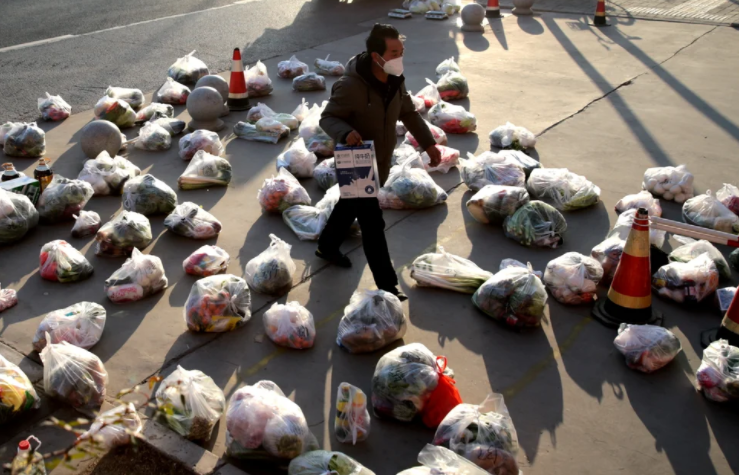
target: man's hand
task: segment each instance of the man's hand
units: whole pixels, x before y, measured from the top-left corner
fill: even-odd
[[[348,134],[345,140],[347,145],[351,146],[355,146],[363,144],[362,143],[362,139],[359,133],[355,130],[354,130]]]
[[[441,153],[438,148],[434,145],[425,150],[430,159],[430,164],[432,168],[438,166],[441,161]]]

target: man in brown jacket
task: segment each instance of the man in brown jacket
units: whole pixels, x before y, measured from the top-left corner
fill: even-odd
[[[347,65],[345,75],[334,84],[331,97],[322,115],[320,127],[337,142],[353,146],[361,144],[364,139],[374,141],[381,186],[388,178],[393,150],[396,144],[396,121],[401,120],[428,155],[432,166],[437,165],[441,158],[433,137],[420,114],[416,110],[404,84],[402,59],[404,52],[403,39],[393,25],[376,24],[366,41],[366,51],[351,59]],[[340,199],[320,237],[316,255],[342,267],[351,267],[351,261],[340,252],[340,247],[355,219],[359,222],[366,257],[378,288],[394,294],[402,300],[408,299],[398,288],[398,280],[391,261],[384,233],[385,224],[377,198],[358,198],[354,199]]]

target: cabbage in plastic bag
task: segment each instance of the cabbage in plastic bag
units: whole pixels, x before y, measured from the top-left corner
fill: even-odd
[[[221,222],[210,213],[193,202],[185,202],[178,205],[164,220],[164,227],[178,235],[194,239],[209,239],[217,236],[220,232],[222,228]]]
[[[739,398],[739,348],[729,345],[728,340],[716,340],[703,350],[702,362],[696,374],[698,388],[709,399],[716,402],[724,402]]]
[[[137,112],[136,117],[136,122],[145,122],[153,119],[155,124],[157,119],[166,118],[174,118],[174,109],[172,105],[159,103],[151,103]],[[168,132],[172,135],[177,135],[171,133],[169,129]],[[156,124],[161,126],[163,124]]]
[[[126,211],[124,210],[117,215],[110,221],[106,223],[101,227],[96,236],[96,255],[103,256],[116,257],[130,255],[134,248],[143,249],[151,243],[152,239],[152,233],[149,220],[143,215],[139,213]]]
[[[180,189],[189,190],[207,188],[214,186],[226,186],[230,183],[232,176],[232,167],[229,161],[222,157],[211,154],[203,150],[198,150],[195,154],[183,173],[178,179],[178,185]]]
[[[540,325],[548,297],[543,283],[530,267],[526,269],[518,267],[508,267],[501,270],[482,285],[475,293],[472,298],[473,303],[482,311],[491,317],[513,327],[535,327]]]
[[[177,59],[169,68],[167,74],[169,78],[171,78],[180,83],[191,84],[195,84],[200,79],[209,74],[208,68],[203,61],[193,56],[196,51],[194,50],[186,55]]]
[[[265,312],[263,316],[263,323],[265,332],[269,339],[280,346],[297,349],[304,349],[313,347],[316,331],[313,316],[306,308],[295,301],[282,304],[275,302],[270,309]]]
[[[39,218],[39,213],[29,198],[23,195],[7,191],[0,189],[0,245],[10,244],[23,238],[29,230],[33,229],[38,224]]]
[[[110,97],[106,95],[99,100],[94,107],[95,118],[99,120],[106,120],[116,125],[120,128],[134,127],[136,120],[136,113],[128,103],[123,100]]]
[[[449,71],[441,76],[437,83],[437,87],[441,100],[447,101],[463,99],[467,97],[469,93],[468,81],[461,73],[453,71]]]
[[[59,96],[53,96],[46,92],[46,98],[38,98],[38,109],[42,116],[42,119],[48,121],[60,121],[65,119],[71,115],[71,106]]]
[[[618,330],[618,334],[614,341],[615,347],[624,355],[626,364],[629,368],[648,373],[653,372],[663,367],[673,360],[682,349],[679,339],[671,332],[663,327],[651,325],[634,325],[622,323]]]
[[[735,214],[720,201],[712,195],[709,189],[706,194],[697,196],[689,199],[683,204],[682,212],[683,218],[686,223],[735,234],[739,233],[739,217]]]
[[[251,300],[249,288],[245,280],[230,274],[214,275],[200,279],[193,284],[184,309],[184,316],[189,331],[214,332],[222,332],[231,331],[247,322],[251,317]]]
[[[543,282],[556,300],[564,304],[576,305],[595,301],[597,297],[596,293],[597,285],[603,277],[603,269],[599,262],[592,258],[575,252],[569,252],[550,261],[547,265],[543,278]]]
[[[369,290],[354,292],[339,324],[337,335],[337,345],[351,353],[365,353],[375,351],[403,337],[407,329],[407,320],[403,312],[402,305],[396,296],[382,290],[369,291]]]
[[[93,267],[82,253],[65,241],[61,240],[55,240],[46,244],[41,248],[40,255],[39,273],[42,278],[50,281],[66,283],[75,282],[87,279],[93,274]]]
[[[707,252],[687,262],[673,262],[659,268],[652,278],[652,286],[660,295],[671,299],[679,303],[698,303],[718,289],[719,274],[715,264]]]
[[[48,313],[41,322],[33,338],[32,345],[35,351],[40,353],[47,344],[47,335],[51,337],[51,343],[55,344],[64,341],[81,348],[89,349],[97,343],[102,335],[106,320],[106,311],[100,304],[89,302],[81,302],[62,309],[56,310]]]
[[[107,151],[103,151],[94,159],[87,160],[84,164],[83,168],[78,175],[78,179],[86,182],[91,185],[95,195],[103,195],[120,194],[126,181],[141,174],[141,170],[130,161],[120,156],[110,157]]]
[[[268,248],[246,264],[244,275],[250,289],[260,293],[269,294],[276,294],[290,287],[293,281],[293,275],[296,270],[296,266],[290,255],[291,246],[273,234],[269,234],[271,242]]]
[[[466,206],[471,216],[477,221],[484,224],[494,223],[499,224],[503,222],[507,217],[513,215],[516,210],[530,201],[529,195],[525,188],[512,186],[496,185],[485,185],[467,201]]]
[[[5,155],[9,156],[29,158],[35,158],[43,156],[46,152],[45,137],[45,132],[34,123],[17,123],[13,124],[4,136],[4,143],[3,150]]]
[[[571,172],[565,168],[541,168],[532,171],[527,182],[527,188],[531,197],[549,202],[558,210],[569,211],[588,207],[597,203],[601,192],[600,188],[582,176]]]
[[[456,255],[446,252],[443,247],[439,245],[437,253],[429,253],[421,255],[414,260],[410,268],[412,277],[421,286],[438,287],[463,293],[472,294],[486,281],[494,275],[478,267],[474,262]]]
[[[124,185],[122,197],[123,207],[124,210],[137,212],[146,216],[157,214],[167,214],[173,211],[177,204],[177,196],[173,189],[165,183],[152,175],[147,174],[129,179]]]
[[[134,247],[131,257],[104,282],[104,289],[109,299],[115,303],[124,303],[136,301],[165,289],[169,284],[160,258],[152,255],[145,255]]]
[[[478,191],[487,185],[499,185],[521,187],[525,185],[526,176],[523,168],[517,160],[492,152],[487,151],[475,157],[472,153],[468,152],[468,159],[459,159],[460,171],[461,178],[468,188],[474,191]]]
[[[317,159],[316,155],[308,151],[303,138],[299,137],[288,149],[277,157],[277,169],[286,168],[295,178],[310,178],[313,174],[314,169]]]

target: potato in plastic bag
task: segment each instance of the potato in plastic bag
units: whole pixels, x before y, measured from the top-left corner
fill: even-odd
[[[327,76],[343,76],[345,72],[345,68],[343,64],[339,61],[329,61],[330,55],[326,55],[328,56],[324,59],[317,58],[314,63],[315,72],[322,75]]]
[[[214,275],[200,279],[193,284],[184,311],[184,316],[189,331],[216,332],[222,332],[231,331],[247,322],[251,317],[251,298],[249,288],[245,280],[230,274]]]
[[[46,153],[45,132],[34,123],[19,123],[11,124],[12,126],[5,135],[3,149],[5,155],[14,157],[33,158],[41,157]]]
[[[705,194],[688,199],[683,205],[682,212],[683,220],[687,223],[729,233],[739,234],[739,217],[735,214],[720,201],[712,195],[709,189]]]
[[[731,270],[728,263],[721,252],[712,244],[708,241],[704,240],[696,240],[680,236],[683,245],[676,248],[667,256],[670,262],[689,262],[704,253],[708,253],[709,257],[713,260],[721,277],[727,278],[731,278]]]
[[[321,107],[316,104],[311,108],[309,113],[300,124],[299,130],[299,134],[304,140],[309,151],[321,157],[330,157],[334,155],[335,142],[320,126],[319,122],[323,111],[328,103],[325,100]]]
[[[0,312],[17,305],[18,301],[17,296],[17,292],[13,289],[4,288],[4,290],[0,284]]]
[[[735,214],[739,215],[739,188],[731,184],[724,184],[724,186],[716,192],[716,198],[730,210]]]
[[[396,296],[382,290],[369,291],[369,290],[354,292],[339,324],[337,334],[337,345],[351,353],[363,353],[375,351],[395,341],[403,338],[407,329],[407,321],[400,302]]]
[[[739,348],[730,345],[727,340],[717,340],[704,349],[701,364],[697,371],[696,376],[698,388],[708,399],[717,402],[725,402],[739,398]]]
[[[168,150],[171,146],[172,142],[172,138],[168,131],[163,127],[152,122],[147,122],[139,131],[139,136],[135,143],[136,149],[151,151],[159,151]]]
[[[334,423],[334,433],[338,441],[344,443],[351,443],[354,445],[367,439],[370,432],[371,421],[369,412],[367,409],[367,397],[361,389],[343,381],[339,386],[337,391],[336,406],[336,415]]]
[[[191,84],[195,84],[200,79],[209,74],[209,69],[203,61],[193,56],[196,50],[194,50],[186,55],[177,59],[169,68],[167,74],[169,78],[171,78],[180,83]]]
[[[333,158],[325,159],[316,165],[313,170],[313,177],[317,182],[320,188],[326,191],[338,183],[337,180],[335,164],[335,159]]]
[[[536,327],[540,325],[548,297],[545,287],[541,280],[529,265],[528,269],[517,267],[508,267],[498,272],[481,286],[472,297],[473,304],[487,315],[512,327]]]
[[[115,303],[124,303],[136,301],[165,289],[169,285],[160,257],[144,254],[134,247],[131,257],[104,282],[104,289],[109,299]]]
[[[472,153],[468,152],[468,159],[459,159],[460,173],[462,180],[468,188],[474,191],[478,191],[487,185],[498,185],[524,187],[526,182],[526,175],[522,166],[517,160],[492,152],[486,151],[475,157]]]
[[[21,239],[32,229],[37,226],[39,219],[39,213],[29,198],[23,195],[7,191],[0,189],[0,245],[10,244]]]
[[[293,301],[282,304],[275,302],[270,309],[265,312],[263,316],[263,324],[266,335],[276,344],[280,346],[297,349],[304,349],[313,347],[316,335],[316,331],[313,316],[308,310],[297,302]]]
[[[82,253],[65,241],[61,240],[54,240],[44,245],[41,249],[39,259],[39,274],[43,279],[58,282],[67,283],[80,281],[89,278],[93,272],[93,267]]]
[[[156,93],[154,98],[156,102],[174,105],[185,105],[191,92],[190,88],[176,81],[170,77],[168,77],[165,82]]]
[[[105,195],[120,194],[125,183],[128,179],[141,175],[141,170],[128,160],[120,156],[111,157],[107,151],[102,151],[96,158],[85,161],[83,168],[78,175],[78,179],[89,183],[92,187],[95,195]]]
[[[494,185],[485,185],[467,201],[466,206],[471,216],[477,221],[484,224],[500,224],[509,216],[513,215],[516,210],[530,201],[529,195],[525,188],[516,186]]]
[[[260,293],[269,294],[276,294],[292,286],[293,276],[296,270],[296,266],[290,255],[291,246],[273,234],[269,234],[271,242],[268,248],[246,264],[244,275],[250,289]]]
[[[663,367],[672,361],[682,349],[679,339],[670,331],[660,326],[648,325],[634,325],[622,323],[619,327],[617,336],[614,340],[614,344],[618,351],[624,355],[626,363],[629,368],[648,373],[653,372]]]
[[[263,210],[268,212],[281,213],[291,206],[298,205],[302,205],[311,206],[311,200],[307,192],[298,181],[290,172],[284,169],[280,169],[276,177],[266,179],[262,187],[258,193],[257,198]]]
[[[173,211],[177,204],[177,195],[166,183],[149,174],[146,174],[129,179],[124,185],[122,197],[123,209],[129,211],[133,211],[144,215],[167,214]]]
[[[545,200],[560,210],[569,211],[588,207],[597,203],[601,192],[600,188],[582,176],[571,172],[565,168],[541,168],[532,171],[527,182],[527,188],[531,197],[536,199]]]
[[[125,128],[134,127],[136,120],[136,113],[130,105],[123,100],[110,97],[106,95],[99,100],[94,107],[95,118],[99,120],[105,120],[111,122],[121,128]]]
[[[659,268],[652,277],[652,286],[660,295],[671,299],[679,303],[697,303],[715,292],[718,287],[719,275],[716,265],[707,252],[687,262],[673,262]]]
[[[643,208],[647,209],[649,216],[661,217],[662,213],[662,209],[658,199],[654,198],[648,191],[643,190],[638,193],[624,196],[616,205],[615,208],[616,213],[620,214],[627,210]]]
[[[543,279],[545,285],[555,299],[563,304],[576,305],[593,302],[597,299],[597,285],[603,277],[603,269],[599,262],[592,258],[575,252],[568,252],[550,261],[547,265]]]
[[[50,223],[54,223],[73,220],[75,215],[78,215],[95,193],[90,184],[84,181],[76,179],[68,179],[60,175],[56,174],[41,194],[36,207],[38,211],[41,222]]]
[[[101,305],[91,302],[81,302],[62,309],[56,310],[47,314],[41,322],[33,338],[32,344],[35,351],[40,353],[47,345],[47,336],[51,336],[51,343],[55,344],[65,341],[75,346],[85,349],[89,349],[97,343],[101,337],[105,326],[107,312]]]
[[[96,236],[96,255],[103,256],[116,257],[130,255],[134,248],[143,249],[149,245],[152,240],[152,233],[149,220],[143,215],[139,213],[126,211],[124,210],[117,215],[110,221],[106,223],[101,227]]]
[[[69,117],[71,113],[71,106],[59,96],[53,96],[46,92],[46,98],[38,98],[38,109],[42,116],[42,119],[48,121],[60,121]]]
[[[226,186],[230,183],[232,176],[232,167],[229,161],[222,157],[211,154],[203,150],[198,150],[195,154],[185,170],[178,179],[178,185],[180,189],[189,190],[207,188],[214,186]]]
[[[294,77],[292,85],[294,90],[299,92],[320,91],[324,91],[326,88],[325,81],[325,77],[313,72]]]
[[[21,414],[40,407],[41,402],[32,384],[27,376],[19,367],[8,360],[0,353],[0,424],[3,424]]]
[[[440,186],[436,184],[425,169],[412,167],[412,161],[408,161],[403,164],[392,168],[387,180],[381,189],[378,197],[382,209],[422,209],[446,202],[448,195]]]
[[[222,228],[221,222],[211,214],[196,204],[191,202],[185,202],[178,205],[164,220],[164,227],[178,235],[194,239],[209,239],[217,236],[220,232]]]
[[[266,96],[272,93],[273,89],[272,83],[269,77],[266,66],[259,60],[254,66],[245,71],[245,75],[248,97],[253,98]]]
[[[325,227],[331,212],[333,208],[326,210],[311,206],[300,205],[296,205],[285,210],[282,214],[283,220],[287,225],[297,236],[300,240],[317,241]]]
[[[228,253],[220,247],[212,245],[204,245],[195,251],[183,261],[183,270],[188,274],[203,277],[219,274],[226,271],[230,262],[230,257]]]
[[[104,401],[108,379],[108,375],[102,362],[97,356],[86,350],[63,341],[57,344],[51,343],[47,344],[40,354],[43,365],[43,372],[44,390],[48,395],[62,400],[77,409],[98,409]],[[48,342],[51,337],[46,337]]]
[[[159,103],[151,103],[137,112],[136,117],[136,122],[143,122],[153,120],[152,122],[156,123],[156,120],[162,118],[174,118],[174,108],[172,105]],[[166,130],[171,135],[175,135],[177,134],[172,134],[170,130]],[[161,126],[163,124],[156,124]]]
[[[472,261],[456,255],[446,252],[442,246],[438,246],[438,253],[426,253],[416,258],[410,267],[410,276],[417,282],[419,286],[438,287],[463,293],[472,294],[486,281],[493,276],[493,273],[483,270]]]
[[[673,200],[678,203],[683,203],[688,199],[694,196],[693,184],[694,178],[685,165],[680,165],[676,167],[673,166],[649,168],[645,171],[643,179],[642,188],[654,195],[661,197],[666,200]]]
[[[340,452],[320,450],[313,450],[297,457],[290,462],[288,469],[288,475],[375,475],[374,473],[352,458]]]
[[[446,134],[441,128],[434,125],[427,121],[424,121],[429,129],[437,145],[447,145],[448,141],[448,138]],[[405,134],[407,143],[416,148],[420,148],[420,145],[410,131]]]
[[[557,248],[563,241],[563,235],[567,228],[567,222],[560,212],[550,205],[540,201],[531,201],[522,206],[512,215],[506,217],[503,224],[506,237],[510,238],[525,246],[533,246]]]
[[[143,106],[145,100],[143,92],[140,89],[109,86],[105,91],[105,95],[114,99],[121,100],[129,104],[133,110],[137,110]]]
[[[314,168],[317,161],[316,155],[308,151],[303,138],[299,137],[290,147],[290,148],[278,156],[276,165],[278,171],[282,168],[286,168],[295,178],[310,178],[313,174]]]
[[[289,60],[281,61],[277,64],[278,74],[279,78],[291,79],[295,77],[309,72],[309,68],[307,64],[302,62],[294,55]]]
[[[142,422],[135,407],[132,403],[127,403],[119,405],[100,414],[96,417],[89,429],[78,438],[78,443],[83,443],[88,440],[94,440],[107,449],[112,449],[116,447],[130,444],[132,440],[142,432],[143,428]]]
[[[536,136],[531,132],[523,127],[516,126],[508,121],[506,124],[498,127],[492,131],[489,136],[491,146],[500,149],[504,149],[525,150],[529,148],[534,148],[536,144]]]
[[[198,151],[202,150],[210,154],[218,156],[223,156],[225,149],[217,133],[207,130],[199,129],[192,133],[186,135],[179,140],[179,157],[187,161],[191,160]]]

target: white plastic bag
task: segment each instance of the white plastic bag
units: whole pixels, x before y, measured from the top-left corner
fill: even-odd
[[[293,78],[309,72],[309,68],[307,64],[299,61],[294,54],[289,60],[281,61],[277,64],[278,71],[278,75],[280,78],[291,79]]]
[[[7,132],[4,137],[3,153],[8,156],[27,158],[34,158],[41,157],[46,154],[45,133],[35,122],[30,123],[21,123],[11,124],[12,126]]]
[[[369,413],[367,409],[367,398],[364,392],[357,387],[343,381],[338,387],[336,401],[336,415],[334,423],[334,432],[338,441],[342,443],[351,443],[354,445],[367,439],[369,435],[371,421]]]
[[[0,245],[8,244],[21,239],[26,233],[37,225],[39,220],[39,213],[29,198],[23,195],[7,191],[0,189]]]
[[[317,182],[320,188],[324,190],[327,190],[337,184],[337,180],[335,164],[335,159],[333,158],[326,159],[317,164],[313,170],[313,177]]]
[[[114,99],[122,100],[130,105],[132,109],[137,110],[143,105],[145,100],[143,92],[140,89],[109,86],[105,91],[105,95]]]
[[[134,212],[129,212],[124,210],[118,214],[110,221],[103,225],[98,232],[96,236],[96,255],[101,256],[117,257],[121,256],[130,255],[134,248],[143,249],[152,241],[152,234],[150,222],[144,215]]]
[[[428,12],[431,8],[427,0],[411,0],[409,9],[411,13],[418,14],[424,14]]]
[[[214,275],[200,279],[193,284],[184,311],[184,316],[189,331],[214,332],[222,332],[231,331],[247,322],[251,317],[251,297],[249,289],[245,280],[230,274]]]
[[[204,62],[193,56],[196,51],[194,50],[186,55],[177,59],[169,68],[167,75],[171,78],[180,83],[191,84],[195,84],[200,79],[209,74],[208,68]]]
[[[716,198],[730,210],[735,214],[739,215],[739,188],[731,184],[725,184],[716,194]]]
[[[297,236],[300,240],[317,241],[325,227],[333,207],[329,210],[321,209],[317,207],[301,205],[296,205],[285,210],[282,214],[283,220],[287,225]]]
[[[121,99],[116,99],[106,95],[97,102],[93,109],[96,119],[101,120],[106,120],[116,125],[122,129],[132,127],[136,124],[136,113],[128,103]]]
[[[444,174],[448,173],[450,169],[458,166],[460,155],[459,150],[441,145],[434,145],[441,154],[441,159],[438,165],[433,168],[430,164],[430,158],[425,150],[420,156],[426,171],[430,173],[435,172],[439,172]]]
[[[223,392],[214,382],[212,378],[197,370],[186,370],[178,365],[176,369],[162,381],[156,393],[156,400],[158,412],[175,432],[190,440],[208,440],[211,436],[213,429],[225,410],[226,402]]]
[[[233,130],[236,137],[244,140],[274,144],[278,143],[282,139],[288,137],[291,129],[275,118],[271,117],[263,117],[254,124],[250,124],[245,122],[239,122],[234,126]]]
[[[291,246],[273,234],[269,234],[271,242],[268,248],[246,264],[244,275],[250,289],[260,293],[275,294],[291,286],[293,281],[293,275],[296,270],[296,266],[290,255]]]
[[[0,424],[5,424],[6,422],[41,406],[41,401],[36,392],[33,385],[25,373],[16,365],[8,360],[0,353],[0,387],[2,387],[2,392],[0,392]],[[2,305],[2,293],[0,290],[0,305]]]
[[[226,186],[230,183],[232,176],[232,167],[229,161],[222,157],[211,154],[203,150],[198,150],[195,154],[185,170],[178,179],[178,185],[180,189],[187,190],[206,188],[213,186]]]
[[[403,338],[407,329],[407,320],[403,312],[402,305],[396,296],[381,290],[370,291],[365,290],[354,292],[339,324],[337,334],[337,345],[351,353],[365,353],[374,351],[384,347],[396,340]]]
[[[719,275],[715,264],[708,253],[704,253],[687,263],[679,262],[673,262],[659,268],[652,278],[652,285],[659,295],[669,298],[679,303],[697,303],[715,292],[718,287]]]
[[[452,451],[443,447],[427,444],[420,452],[417,460],[424,466],[411,468],[398,473],[397,475],[486,475],[492,473],[478,467],[471,462],[456,454]]]
[[[220,247],[211,245],[204,245],[195,251],[183,261],[183,270],[188,274],[201,277],[205,277],[222,273],[226,271],[230,262],[230,257],[228,253]]]
[[[129,211],[140,213],[146,216],[158,214],[168,214],[174,210],[177,204],[177,196],[173,189],[164,182],[149,174],[146,174],[129,179],[123,187],[122,200],[123,209]]]
[[[685,165],[680,165],[677,167],[661,167],[649,168],[645,171],[642,186],[643,189],[666,200],[673,200],[678,203],[682,203],[694,196],[693,189],[693,182],[694,178]]]
[[[77,409],[98,409],[104,401],[108,379],[108,375],[102,362],[97,356],[86,350],[63,341],[57,344],[51,343],[46,346],[39,355],[43,364],[43,372],[44,390],[49,396],[58,398]],[[48,342],[50,337],[45,337]]]
[[[293,90],[300,92],[323,91],[326,89],[325,81],[325,77],[313,72],[301,75],[294,78],[292,84]]]
[[[16,127],[24,124],[22,123],[7,122],[0,125],[0,146],[4,145],[6,137],[11,130]]]
[[[472,298],[473,304],[489,316],[513,327],[535,327],[540,325],[548,297],[544,285],[540,279],[529,265],[528,269],[517,267],[508,267],[501,270],[483,284],[475,293]]]
[[[150,151],[159,151],[168,150],[171,146],[172,142],[172,138],[168,131],[163,127],[153,122],[147,122],[139,131],[139,136],[135,143],[135,147],[138,149]]]
[[[165,289],[169,284],[160,258],[152,255],[145,255],[134,247],[131,257],[104,282],[104,289],[109,299],[115,303],[124,303],[136,301]]]
[[[190,88],[176,81],[170,77],[168,77],[165,82],[157,92],[155,96],[156,102],[175,105],[185,105],[191,92]]]
[[[547,201],[559,210],[568,211],[585,208],[597,204],[601,192],[600,188],[582,176],[571,172],[565,168],[540,168],[532,171],[527,182],[527,188],[531,197]]]
[[[297,349],[312,348],[315,340],[316,332],[313,315],[296,301],[293,301],[282,304],[275,302],[270,309],[265,312],[263,316],[263,324],[266,335],[276,344],[280,346]]]
[[[344,75],[345,69],[344,65],[339,61],[329,61],[330,55],[326,55],[328,56],[324,59],[317,58],[314,62],[315,72],[322,75],[327,76],[340,76]]]
[[[547,264],[543,279],[544,283],[555,299],[564,304],[576,305],[595,301],[597,297],[596,293],[597,285],[603,277],[603,269],[600,263],[594,259],[575,252],[568,252],[552,260]]]
[[[439,145],[447,145],[448,139],[446,133],[440,128],[434,125],[427,121],[425,122],[435,141]],[[420,148],[420,145],[410,131],[406,133],[406,141],[412,146],[416,148]]]
[[[335,144],[334,140],[321,128],[319,123],[321,118],[321,115],[327,103],[325,101],[322,106],[314,105],[311,109],[309,114],[301,123],[299,130],[299,134],[304,140],[309,151],[317,154],[318,156],[327,157],[333,156]]]
[[[648,212],[649,216],[661,217],[662,213],[662,209],[658,199],[654,198],[648,191],[643,190],[638,193],[624,196],[621,200],[618,201],[615,207],[616,213],[620,214],[627,210],[633,209],[646,208]]]
[[[220,232],[222,228],[221,222],[210,213],[193,202],[185,202],[178,205],[164,220],[164,227],[178,235],[194,239],[209,239],[217,236]]]
[[[74,215],[75,223],[71,231],[72,238],[82,238],[95,235],[99,229],[102,223],[99,214],[93,211],[88,211],[82,210],[79,215]]]
[[[271,79],[269,78],[266,66],[259,60],[255,65],[250,68],[245,72],[248,97],[253,98],[266,96],[272,93],[273,89]]]
[[[713,197],[709,189],[704,195],[700,195],[689,199],[683,204],[682,213],[684,221],[691,224],[729,233],[739,234],[739,217],[714,196]]]
[[[689,262],[704,253],[708,253],[709,257],[713,260],[715,264],[720,276],[729,279],[731,278],[731,270],[728,263],[721,252],[712,244],[708,241],[704,240],[697,240],[680,236],[675,237],[684,244],[676,248],[668,255],[668,259],[672,262]]]
[[[314,168],[317,161],[317,156],[313,153],[309,152],[305,145],[304,139],[300,136],[290,147],[290,148],[278,156],[276,165],[278,171],[282,168],[286,168],[295,178],[309,178],[313,176]]]
[[[63,240],[54,240],[44,245],[41,249],[39,257],[39,273],[42,278],[50,281],[66,283],[84,280],[90,277],[93,272],[93,267],[81,252]]]
[[[140,175],[141,171],[138,167],[128,160],[120,156],[111,157],[107,151],[102,151],[96,158],[85,161],[83,168],[78,175],[78,179],[89,183],[92,187],[95,195],[103,195],[120,194],[125,183],[129,179]]]
[[[225,149],[217,133],[210,131],[200,129],[181,138],[179,142],[179,157],[187,161],[191,160],[198,151],[202,150],[213,155],[219,156],[223,156]]]
[[[496,185],[485,185],[467,201],[466,206],[471,216],[477,221],[484,224],[494,223],[499,224],[503,222],[505,218],[514,214],[516,210],[530,201],[529,195],[525,188],[512,186]]]
[[[534,169],[541,168],[541,163],[539,162],[522,151],[510,149],[502,149],[497,152],[498,155],[517,161],[521,166],[523,168],[527,178],[529,177],[531,173]]]
[[[428,116],[431,123],[439,127],[447,133],[456,134],[464,134],[474,132],[477,127],[476,117],[471,113],[464,109],[464,107],[451,104],[442,100],[437,104],[429,109]]]
[[[165,129],[173,137],[180,134],[184,131],[186,127],[186,123],[184,121],[164,116],[163,114],[155,113],[150,120],[150,121],[159,125]]]
[[[17,296],[17,292],[13,289],[9,289],[7,288],[3,289],[0,284],[0,312],[17,305],[18,301]]]
[[[436,83],[427,78],[426,79],[427,85],[416,94],[416,97],[423,99],[425,108],[429,109],[438,103],[441,99]]]
[[[468,81],[461,73],[453,71],[449,71],[441,76],[437,83],[437,88],[442,101],[449,101],[462,99],[468,97],[469,91]]]
[[[38,98],[38,109],[42,116],[42,119],[48,121],[60,121],[69,117],[71,113],[71,106],[59,96],[53,96],[46,92],[46,98]]]
[[[299,122],[303,122],[310,112],[310,108],[308,104],[305,100],[305,98],[302,98],[301,104],[298,105],[291,115],[295,117]]]
[[[663,367],[673,360],[682,349],[679,339],[671,332],[663,327],[651,325],[631,325],[623,322],[618,329],[618,334],[614,341],[615,347],[624,355],[626,364],[630,368],[647,373],[653,372]]]
[[[89,302],[81,302],[65,308],[53,311],[47,314],[41,322],[33,338],[32,344],[35,351],[40,353],[47,345],[47,336],[51,336],[51,343],[55,344],[65,341],[72,345],[85,349],[89,349],[97,343],[102,335],[106,320],[106,311],[100,304]]]
[[[503,149],[525,150],[529,148],[534,148],[536,144],[536,136],[531,132],[523,127],[518,127],[507,121],[506,124],[498,127],[491,132],[489,138],[492,147]]]
[[[38,202],[36,206],[41,221],[47,223],[53,223],[73,220],[75,215],[79,215],[79,212],[83,209],[94,194],[93,188],[89,183],[75,179],[69,179],[57,174],[55,174],[50,182],[41,194]]]
[[[111,449],[131,443],[132,439],[138,436],[143,431],[143,425],[134,405],[131,403],[127,403],[115,407],[96,416],[89,429],[79,437],[78,443],[84,443],[89,440],[94,440],[98,444],[107,449]]]
[[[167,118],[174,118],[174,108],[172,105],[159,103],[152,103],[139,110],[136,114],[136,122],[143,122],[151,120],[156,123],[156,119]],[[168,130],[169,135],[174,135]],[[156,124],[162,126],[162,124]]]
[[[256,124],[261,118],[266,117],[272,117],[276,115],[275,111],[265,104],[260,102],[255,106],[250,109],[247,113],[246,117],[246,121],[252,124]]]
[[[493,273],[483,270],[472,261],[456,255],[446,252],[442,246],[438,246],[438,253],[427,253],[416,258],[410,267],[410,275],[420,286],[437,287],[464,293],[472,294],[486,281],[493,276]]]
[[[258,193],[257,198],[263,210],[268,212],[281,213],[288,208],[295,205],[311,205],[311,199],[307,192],[298,181],[290,172],[284,169],[280,169],[276,177],[266,179],[262,187]]]
[[[472,153],[468,152],[467,159],[459,159],[460,174],[463,181],[470,190],[478,191],[487,185],[499,185],[520,187],[524,187],[526,182],[526,176],[522,167],[518,161],[502,155],[492,152],[487,151],[475,157]]]
[[[430,207],[446,201],[447,193],[439,186],[433,180],[425,169],[413,168],[410,161],[401,165],[393,167],[385,184],[381,189],[378,197],[382,209],[420,209]]]
[[[455,72],[461,72],[460,68],[454,58],[453,56],[448,59],[444,60],[438,65],[436,69],[436,74],[438,78],[450,71]]]
[[[696,373],[696,378],[698,387],[708,399],[717,402],[725,402],[739,398],[739,348],[729,345],[728,340],[717,340],[704,349],[701,364]]]

